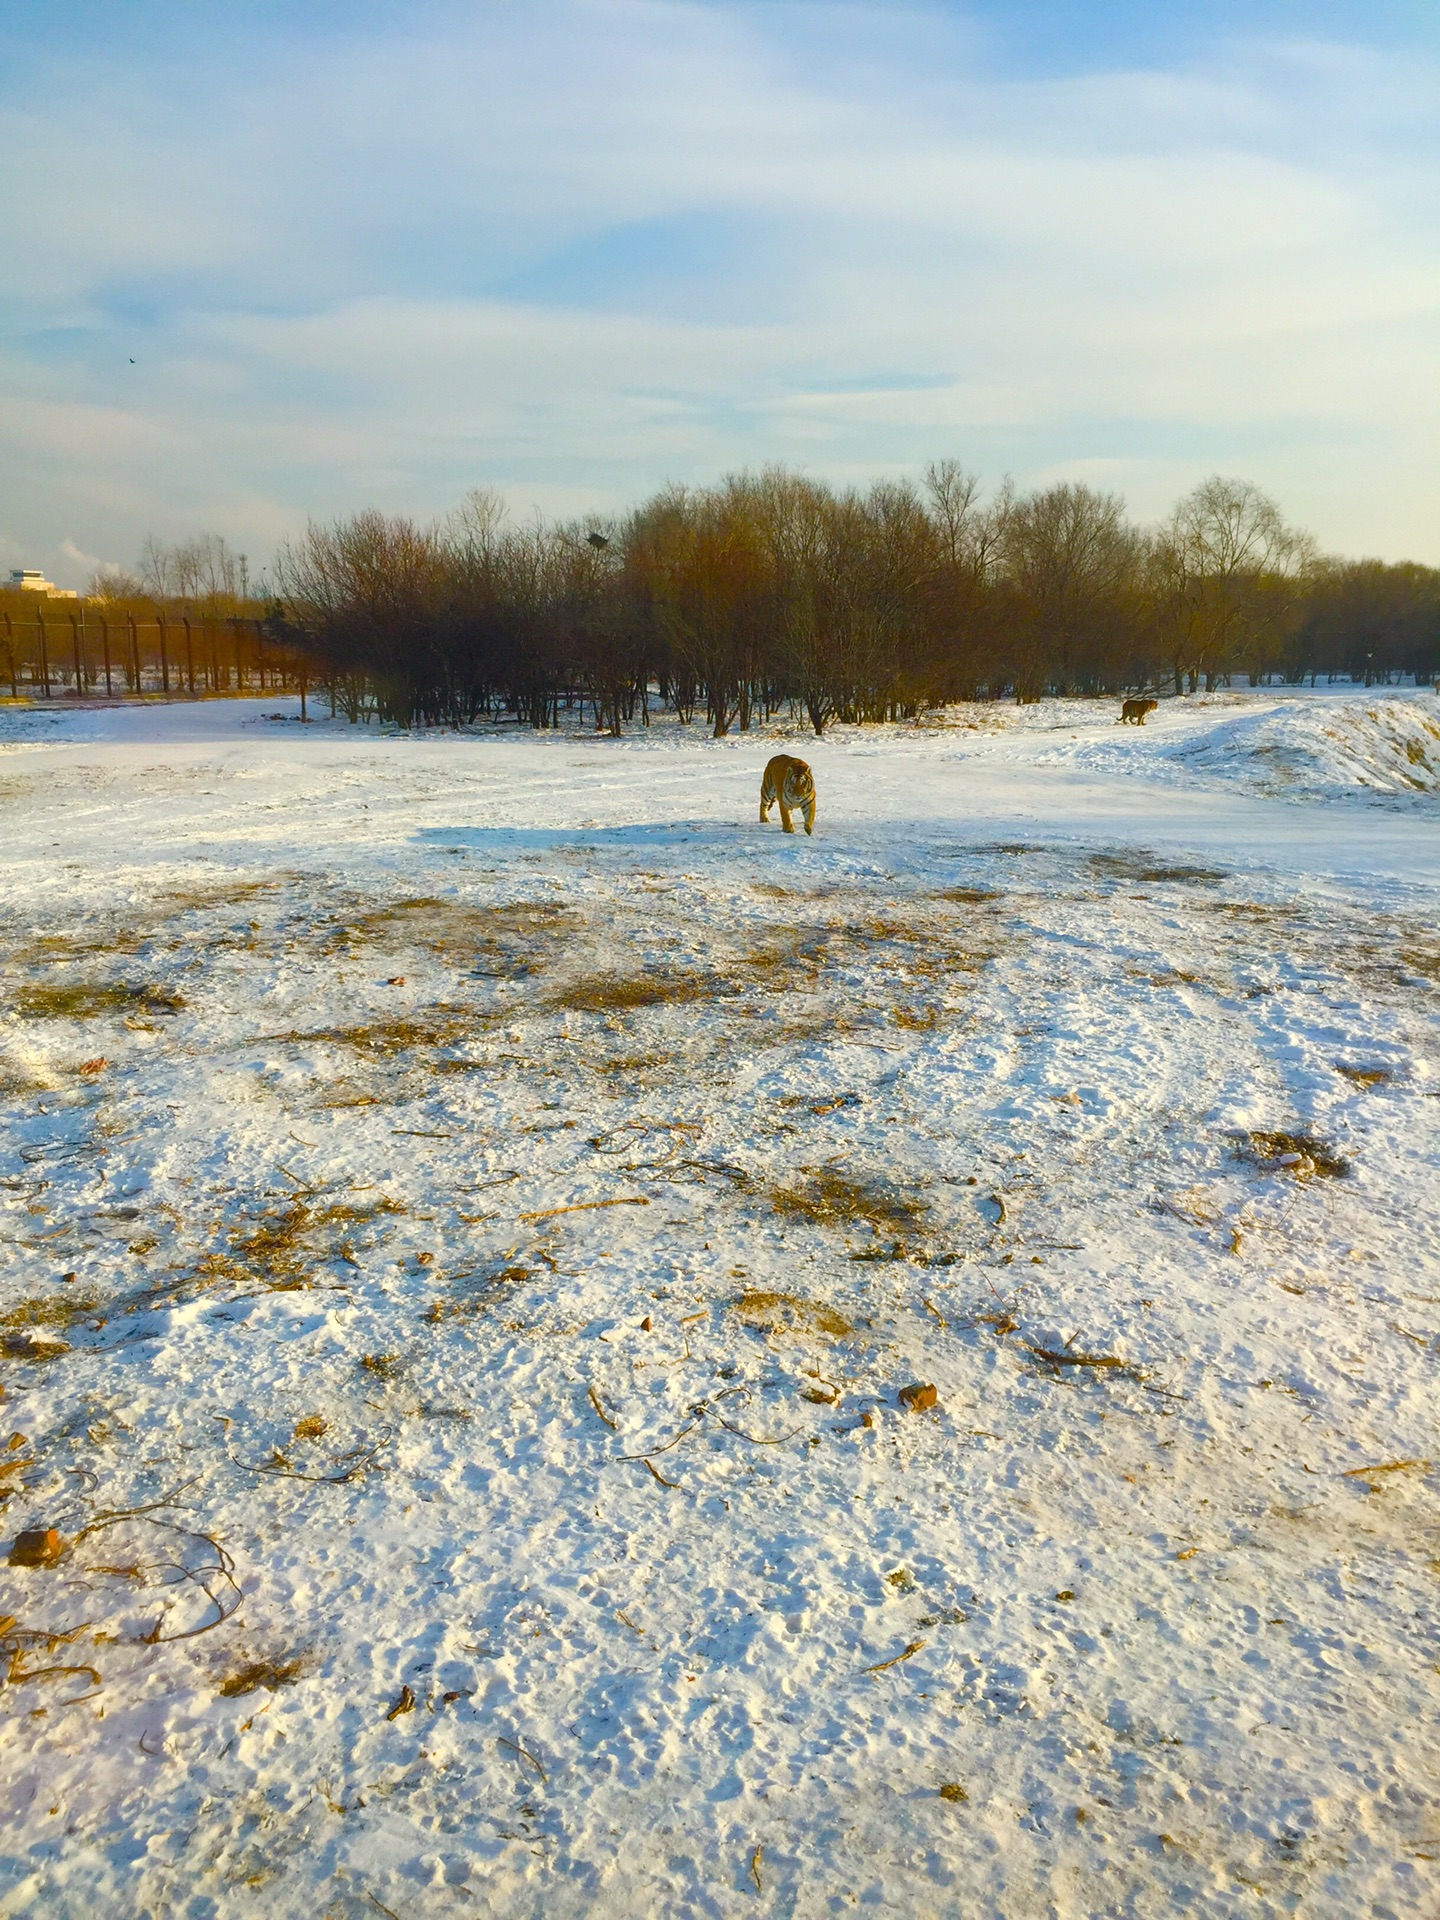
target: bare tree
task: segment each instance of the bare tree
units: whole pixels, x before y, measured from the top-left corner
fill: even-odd
[[[1314,540],[1287,525],[1276,503],[1250,483],[1216,475],[1203,482],[1181,501],[1159,536],[1153,556],[1160,617],[1167,636],[1176,691],[1213,686],[1274,635],[1295,604],[1317,556]]]
[[[98,568],[92,575],[84,594],[85,599],[97,602],[119,604],[138,600],[145,597],[146,590],[143,582],[139,576],[116,566]]]
[[[1070,689],[1103,684],[1116,656],[1115,638],[1132,622],[1143,546],[1125,519],[1123,499],[1076,483],[1062,483],[1010,505],[998,541],[1006,582],[1014,598],[1011,645],[1015,697],[1022,701],[1039,699],[1049,682]]]
[[[138,579],[143,592],[155,600],[178,601],[210,614],[239,610],[248,592],[248,564],[244,556],[233,551],[221,534],[203,533],[170,546],[153,535],[147,536],[138,561]]]

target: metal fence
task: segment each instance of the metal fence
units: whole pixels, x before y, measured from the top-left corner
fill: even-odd
[[[0,610],[0,689],[15,698],[162,696],[194,699],[229,693],[303,690],[312,676],[304,659],[265,636],[261,621],[246,617],[98,611],[91,606],[71,609],[38,605]]]

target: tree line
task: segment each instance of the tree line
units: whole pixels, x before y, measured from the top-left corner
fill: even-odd
[[[1070,481],[1023,494],[1007,482],[990,495],[958,463],[940,462],[918,484],[891,480],[844,490],[781,468],[732,476],[709,488],[669,487],[618,519],[512,522],[495,495],[478,491],[444,521],[429,526],[371,511],[310,528],[276,556],[266,631],[286,652],[302,656],[348,717],[463,726],[490,715],[550,728],[578,706],[609,732],[649,717],[653,700],[721,735],[786,710],[820,732],[832,721],[897,720],[958,700],[1211,689],[1241,674],[1255,681],[1342,675],[1366,682],[1440,674],[1440,570],[1327,557],[1254,485],[1215,476],[1193,489],[1159,527],[1134,524],[1120,496]],[[140,585],[153,592],[178,576],[177,551],[217,599],[241,585],[213,542],[178,551],[148,545]]]

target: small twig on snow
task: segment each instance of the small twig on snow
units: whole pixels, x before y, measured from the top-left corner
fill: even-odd
[[[922,1640],[909,1643],[898,1655],[864,1669],[866,1673],[876,1674],[887,1670],[907,1660],[923,1649],[927,1642]]]
[[[592,1405],[598,1416],[611,1430],[618,1431],[618,1424],[604,1409],[592,1385],[587,1385],[587,1392]]]
[[[537,1757],[519,1742],[500,1736],[497,1742],[503,1746],[509,1748],[531,1765],[544,1783],[548,1784],[548,1776],[544,1767]]]
[[[518,1218],[523,1222],[532,1222],[580,1211],[595,1210],[619,1206],[649,1206],[652,1202],[645,1196],[632,1196],[599,1201],[572,1204],[539,1211],[522,1213]]]

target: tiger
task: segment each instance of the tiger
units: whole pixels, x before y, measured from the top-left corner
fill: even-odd
[[[1132,723],[1143,726],[1147,714],[1156,710],[1159,703],[1153,699],[1126,699],[1123,704],[1121,723]]]
[[[803,760],[781,753],[771,758],[764,770],[760,800],[760,822],[767,822],[770,809],[778,800],[782,827],[787,834],[794,831],[791,812],[792,806],[803,813],[806,835],[812,835],[816,810],[815,786],[811,769]]]

